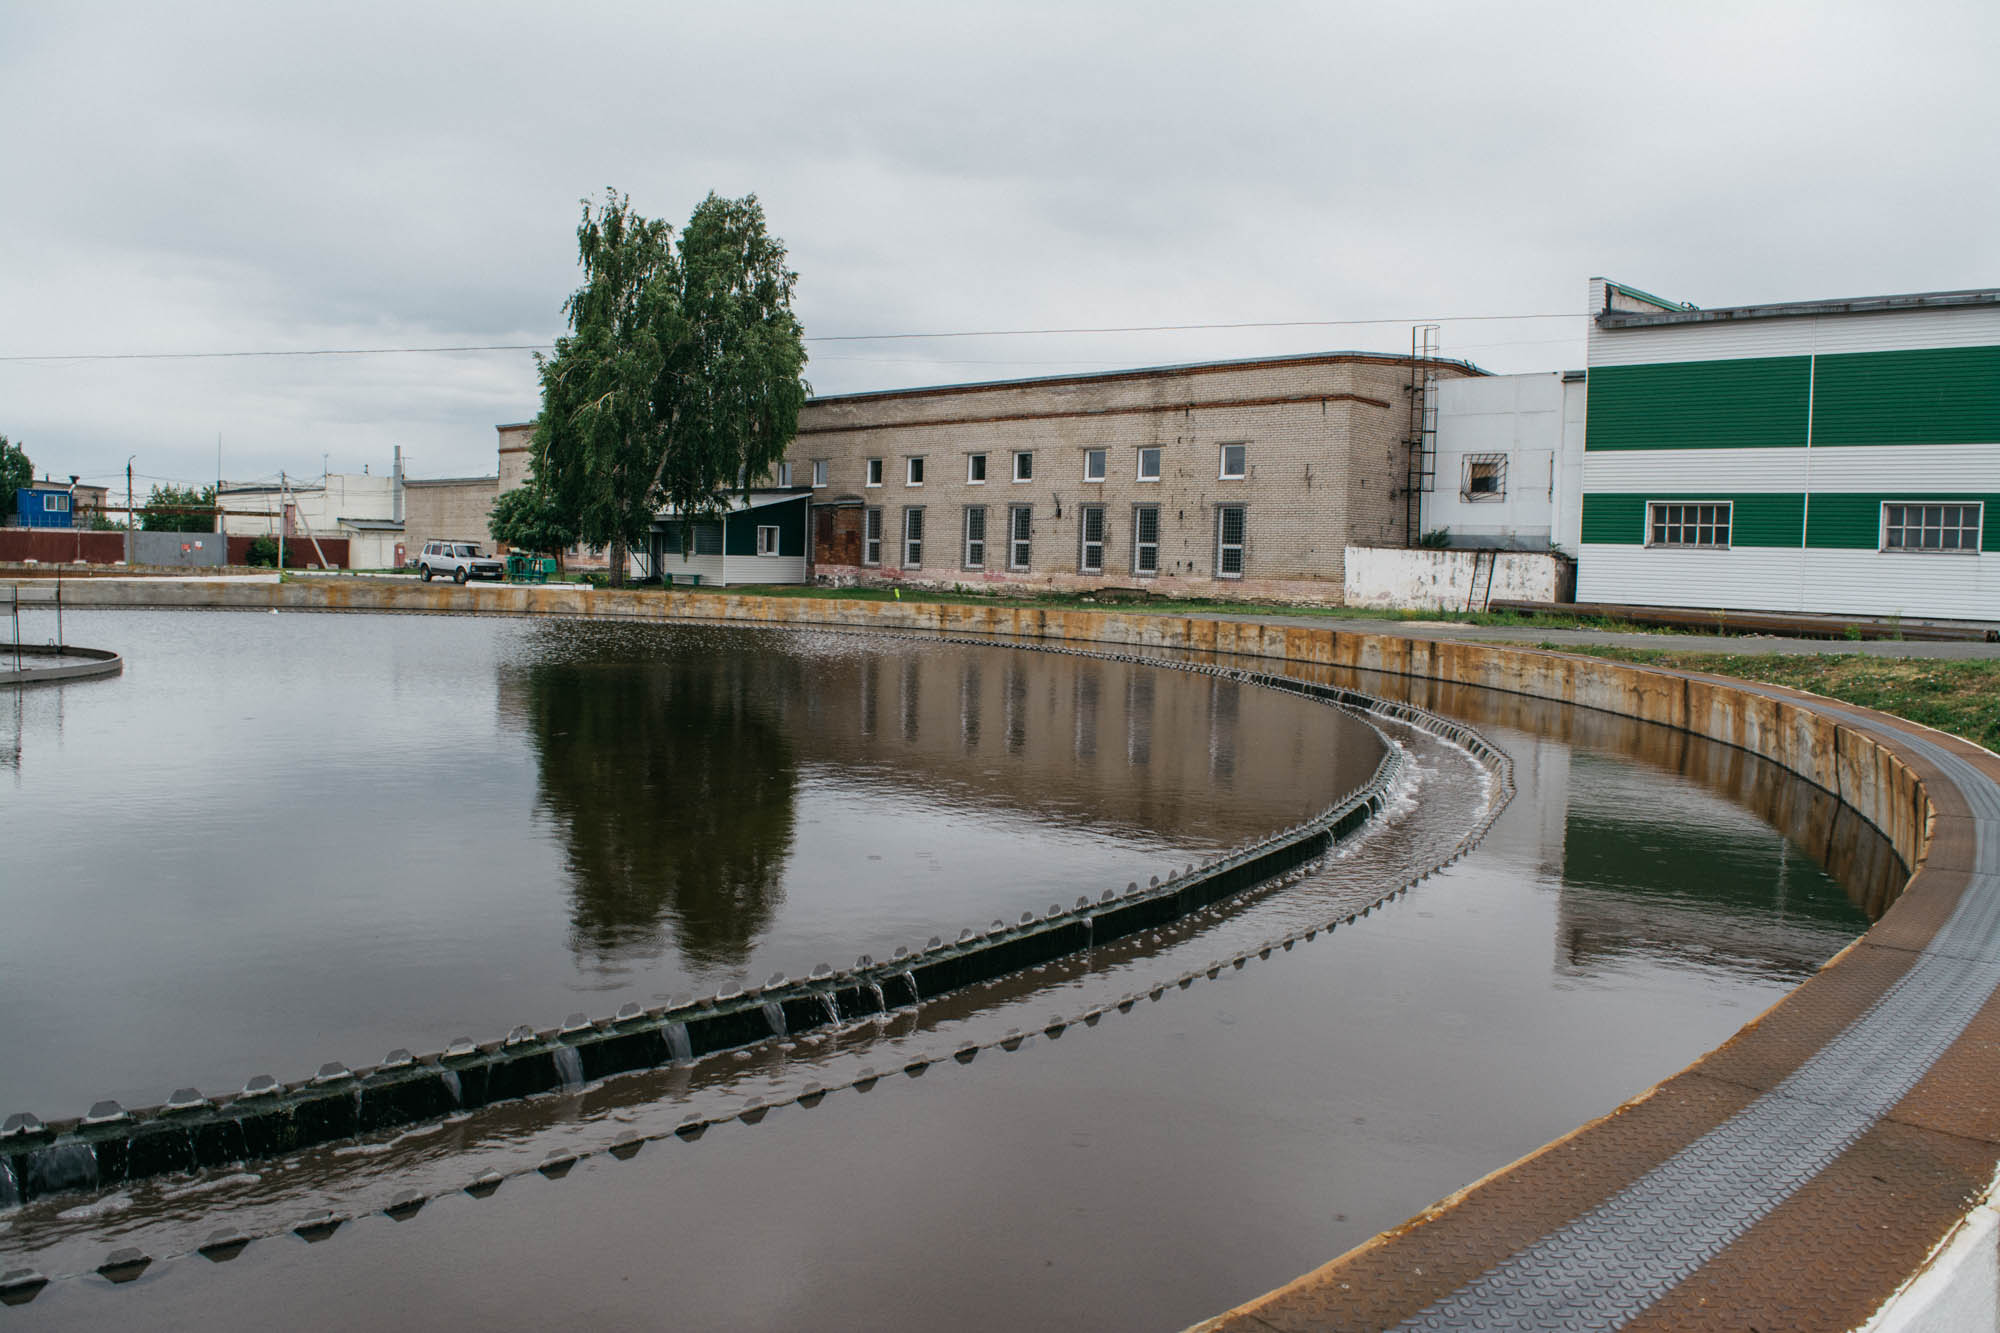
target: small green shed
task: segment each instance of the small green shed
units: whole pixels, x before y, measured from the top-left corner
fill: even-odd
[[[810,488],[759,489],[720,498],[721,516],[685,518],[675,509],[658,513],[651,530],[650,564],[665,582],[709,586],[753,584],[804,584],[808,578],[808,531]]]

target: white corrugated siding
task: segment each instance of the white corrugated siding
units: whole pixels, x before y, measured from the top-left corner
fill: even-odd
[[[732,555],[724,558],[726,567],[724,577],[727,584],[801,584],[805,582],[806,564],[804,556],[780,556]]]
[[[1671,450],[1600,450],[1584,454],[1583,481],[1585,493],[1630,493],[1669,495],[1679,493],[1796,493],[1805,490],[1806,449],[1799,448],[1706,448]],[[1820,458],[1833,450],[1814,450],[1812,463],[1814,488],[1820,487]]]
[[[670,550],[662,556],[662,575],[677,575],[684,576],[699,574],[703,584],[720,584],[724,582],[724,567],[725,557],[721,555],[692,555],[684,557]]]
[[[1592,319],[1588,331],[1588,364],[1593,367],[1894,350],[2000,345],[2000,307],[1988,306],[1956,309],[1903,311],[1855,315],[1778,318],[1605,330]]]
[[[1871,551],[1776,548],[1737,548],[1724,552],[1661,550],[1632,545],[1585,544],[1578,566],[1577,600],[1649,605],[1984,620],[2000,618],[2000,555],[1892,555]]]

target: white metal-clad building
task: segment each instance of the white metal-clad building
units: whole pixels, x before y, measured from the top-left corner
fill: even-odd
[[[1578,588],[1579,601],[1986,620],[2000,613],[2000,289],[1702,310],[1677,304],[1601,279],[1593,279]]]
[[[1424,494],[1422,526],[1425,532],[1443,531],[1451,547],[1497,550],[1558,551],[1574,556],[1579,541],[1586,385],[1583,371],[1484,376],[1438,381],[1430,390],[1436,397],[1436,455],[1434,489]]]

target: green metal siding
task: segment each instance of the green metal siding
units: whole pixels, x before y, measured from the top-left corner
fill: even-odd
[[[2000,442],[2000,347],[1969,347],[1828,355],[1818,358],[1814,396],[1813,444],[1833,446]]]
[[[1611,493],[1595,492],[1583,495],[1581,539],[1586,544],[1643,545],[1646,539],[1646,505],[1652,501],[1681,502],[1731,502],[1731,547],[1799,547],[1805,514],[1804,496],[1797,493],[1683,493],[1679,492]]]
[[[1691,448],[1798,447],[1806,443],[1811,364],[1806,356],[1595,367],[1588,378],[1586,450]]]
[[[726,519],[724,552],[732,556],[753,556],[757,555],[756,530],[759,526],[778,525],[780,532],[778,555],[798,558],[805,554],[806,498],[801,498],[732,514]]]
[[[1960,503],[1983,502],[1981,551],[2000,551],[2000,494],[1906,492],[1902,491],[1865,494],[1839,494],[1814,492],[1810,500],[1808,545],[1813,548],[1878,550],[1881,544],[1881,507],[1883,503]]]

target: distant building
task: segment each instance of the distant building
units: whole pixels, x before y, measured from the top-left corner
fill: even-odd
[[[107,492],[105,487],[80,484],[73,480],[60,482],[46,478],[17,491],[15,497],[15,522],[22,527],[65,529],[90,526],[89,516],[102,510]]]
[[[686,520],[672,509],[662,511],[654,523],[648,550],[647,572],[657,571],[667,582],[723,586],[747,584],[798,584],[808,581],[809,509],[810,489],[797,487],[785,490],[759,489],[722,498],[724,510],[720,516]]]
[[[1697,310],[1600,278],[1590,284],[1589,374],[1577,597],[1583,601],[1943,618],[2000,619],[2000,533],[1987,506],[2000,505],[2000,288]]]

